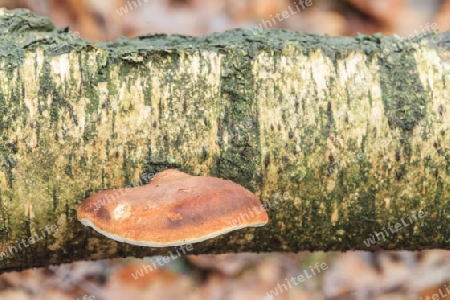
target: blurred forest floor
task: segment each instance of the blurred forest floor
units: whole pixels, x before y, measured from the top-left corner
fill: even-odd
[[[203,255],[182,257],[138,277],[137,272],[157,258],[135,259],[131,258],[76,263],[4,274],[0,276],[0,300],[39,299],[51,300],[80,299],[86,300],[103,299],[232,299],[236,300],[269,299],[271,291],[278,291],[277,299],[387,299],[450,299],[450,251],[430,250],[419,252],[396,251],[329,253],[317,252],[254,254]],[[132,37],[154,33],[197,35],[239,27],[246,28],[283,28],[310,33],[337,35],[353,35],[359,32],[369,34],[380,32],[389,35],[395,34],[405,37],[429,32],[431,23],[440,32],[450,30],[450,0],[311,0],[312,4],[302,9],[298,0],[214,0],[111,0],[105,1],[83,0],[0,0],[0,7],[13,8],[24,7],[49,17],[59,27],[69,26],[70,32],[90,40],[113,40],[121,36]],[[300,283],[288,285],[289,279],[310,271],[317,264],[325,263],[328,268]],[[279,21],[275,16],[284,12],[298,11]],[[284,283],[287,289],[280,289]]]

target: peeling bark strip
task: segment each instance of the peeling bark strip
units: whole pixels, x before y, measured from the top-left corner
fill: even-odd
[[[211,253],[245,251],[276,251],[368,249],[364,241],[392,220],[398,220],[408,212],[423,211],[427,217],[368,248],[401,249],[450,248],[449,138],[450,108],[449,93],[450,77],[449,32],[402,45],[397,38],[380,36],[324,37],[271,29],[254,36],[250,30],[236,30],[199,37],[152,35],[131,40],[124,38],[109,43],[91,42],[74,38],[65,30],[58,30],[46,19],[25,11],[10,12],[2,9],[0,17],[0,159],[15,162],[0,169],[0,253],[15,241],[30,237],[40,228],[56,223],[59,229],[57,233],[0,262],[1,269],[8,270],[86,259],[161,254],[169,250],[129,246],[100,236],[76,220],[76,209],[83,199],[99,190],[124,188],[144,175],[174,167],[193,175],[208,175],[233,180],[255,193],[267,207],[277,193],[289,195],[268,211],[270,223],[261,228],[238,231],[197,245],[192,253]]]

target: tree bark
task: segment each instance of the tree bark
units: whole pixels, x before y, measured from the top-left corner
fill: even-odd
[[[152,35],[132,39],[122,38],[112,42],[92,42],[76,38],[66,29],[56,29],[49,20],[24,10],[9,11],[0,9],[0,153],[3,159],[0,171],[0,267],[4,271],[89,259],[165,254],[173,248],[146,248],[115,242],[82,225],[76,218],[76,209],[87,196],[102,190],[144,184],[151,175],[170,167],[195,175],[208,175],[233,180],[254,192],[267,208],[270,223],[263,227],[240,230],[194,245],[191,254],[252,251],[349,250],[450,248],[450,169],[450,107],[449,94],[450,76],[449,33],[432,33],[410,40],[386,36],[325,37],[280,30],[236,30],[199,37]],[[373,236],[375,243],[366,243]]]

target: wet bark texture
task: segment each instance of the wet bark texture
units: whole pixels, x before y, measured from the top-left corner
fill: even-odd
[[[268,208],[270,223],[262,228],[244,229],[194,245],[191,253],[257,252],[315,250],[450,248],[450,130],[450,75],[449,34],[429,34],[410,41],[380,35],[348,37],[325,37],[279,30],[262,31],[236,30],[199,37],[152,35],[132,39],[124,38],[111,42],[92,42],[76,38],[66,29],[57,29],[49,20],[26,11],[9,11],[2,9],[0,13],[0,153],[3,162],[0,169],[0,250],[10,254],[0,257],[0,267],[3,271],[87,259],[164,254],[171,249],[138,247],[116,242],[100,235],[76,220],[76,209],[86,197],[97,191],[146,183],[141,178],[168,168],[176,168],[193,175],[209,175],[233,180],[254,192]],[[368,247],[363,241],[384,230],[386,236]],[[393,234],[386,226],[404,222],[403,227]],[[26,247],[19,242],[34,236],[37,240]],[[416,220],[411,216],[415,210],[425,216]],[[56,232],[48,230],[52,225],[58,226]]]

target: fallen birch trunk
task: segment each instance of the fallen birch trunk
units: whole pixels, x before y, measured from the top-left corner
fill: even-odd
[[[179,251],[171,248],[146,248],[115,242],[82,225],[76,218],[76,209],[85,198],[97,191],[143,185],[155,174],[167,168],[175,168],[192,175],[207,175],[233,180],[258,195],[269,213],[269,223],[265,227],[244,229],[193,245],[189,253],[255,252],[317,250],[450,248],[450,173],[450,107],[449,94],[450,76],[449,33],[432,34],[412,40],[381,36],[325,37],[279,30],[262,31],[236,30],[199,37],[153,35],[105,43],[91,42],[73,37],[67,30],[59,30],[47,19],[25,11],[1,10],[0,15],[0,154],[3,160],[0,171],[0,269],[11,270],[82,260],[130,256],[139,257]]]

